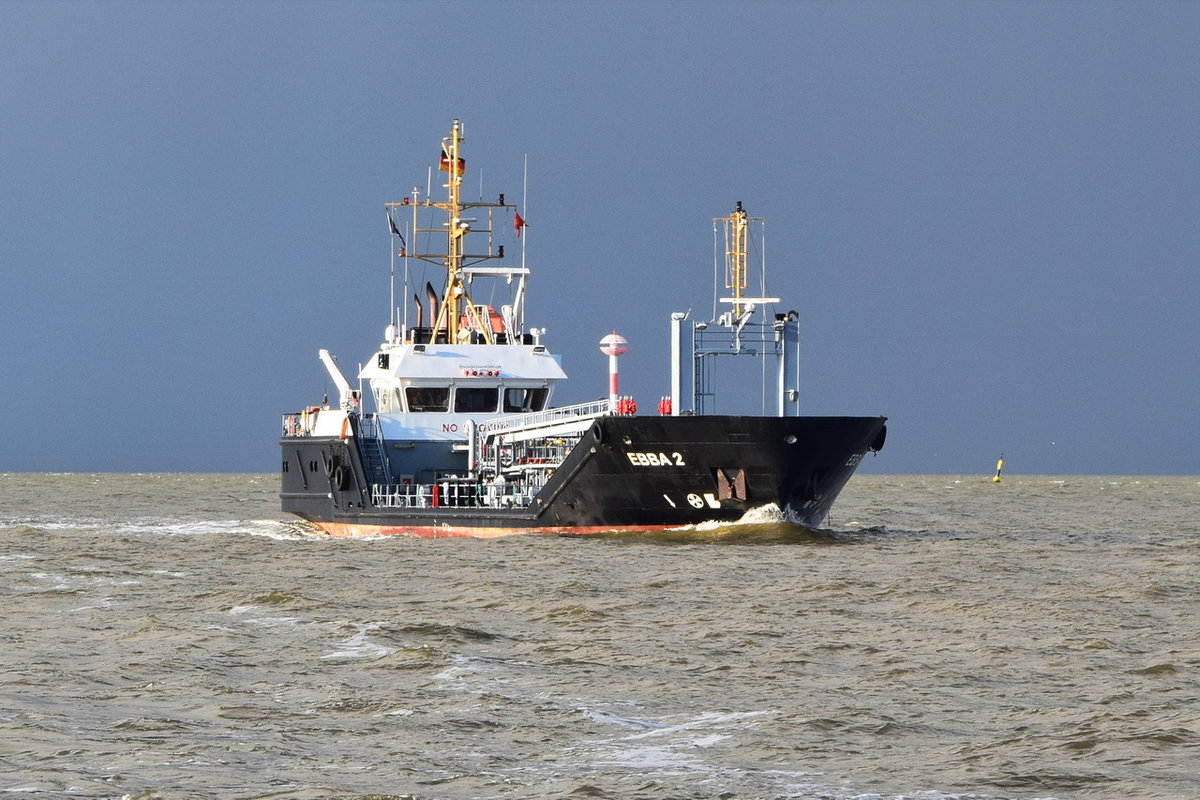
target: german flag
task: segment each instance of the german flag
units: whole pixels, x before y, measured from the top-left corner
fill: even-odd
[[[461,158],[457,159],[457,163],[452,169],[451,160],[444,148],[441,153],[441,157],[439,163],[439,169],[442,171],[451,172],[457,176],[463,175],[465,171],[465,159]]]

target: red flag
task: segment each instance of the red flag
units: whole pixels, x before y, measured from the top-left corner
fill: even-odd
[[[527,225],[525,221],[518,212],[514,211],[514,218],[513,225],[517,237],[520,238],[521,234],[521,229]]]

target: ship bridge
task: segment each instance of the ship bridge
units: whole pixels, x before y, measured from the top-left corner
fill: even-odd
[[[558,355],[550,353],[541,344],[467,345],[399,343],[382,347],[359,373],[359,379],[369,382],[377,410],[382,414],[456,414],[489,415],[541,411],[549,403],[555,383],[566,378]]]

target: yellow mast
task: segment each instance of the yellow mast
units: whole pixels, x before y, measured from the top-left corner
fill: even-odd
[[[728,217],[714,218],[714,222],[724,222],[726,247],[725,260],[725,287],[732,290],[733,314],[735,318],[742,314],[742,294],[747,285],[747,257],[748,225],[749,217],[738,200],[735,209]]]
[[[470,224],[461,218],[460,193],[462,174],[465,170],[465,163],[459,155],[462,139],[460,122],[456,118],[453,122],[450,135],[442,140],[443,155],[439,168],[447,172],[448,201],[444,204],[433,204],[446,210],[447,246],[445,261],[447,276],[441,307],[433,329],[438,332],[445,324],[449,343],[457,342],[460,299],[467,298],[461,272],[464,238]]]

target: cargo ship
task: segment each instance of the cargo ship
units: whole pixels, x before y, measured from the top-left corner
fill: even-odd
[[[333,536],[493,537],[521,533],[585,534],[673,529],[709,522],[734,522],[764,507],[786,522],[817,528],[864,456],[883,447],[887,418],[800,415],[799,314],[778,310],[780,298],[766,296],[764,261],[756,293],[751,291],[750,243],[757,223],[738,202],[731,214],[714,219],[714,246],[724,264],[723,280],[715,278],[711,320],[686,311],[664,314],[670,341],[670,387],[651,414],[639,414],[634,400],[619,393],[617,364],[628,343],[614,331],[599,343],[609,362],[608,396],[584,403],[556,406],[552,399],[567,377],[543,330],[526,324],[525,295],[532,272],[526,263],[524,208],[499,194],[494,202],[468,201],[461,190],[466,168],[464,126],[455,119],[429,172],[443,179],[436,200],[429,185],[385,206],[394,275],[402,267],[402,303],[397,305],[395,277],[391,283],[391,315],[382,341],[351,385],[328,350],[317,353],[339,395],[282,415],[280,506]],[[716,413],[715,362],[735,356],[764,360],[763,414]],[[436,271],[439,287],[415,277],[417,266]]]

